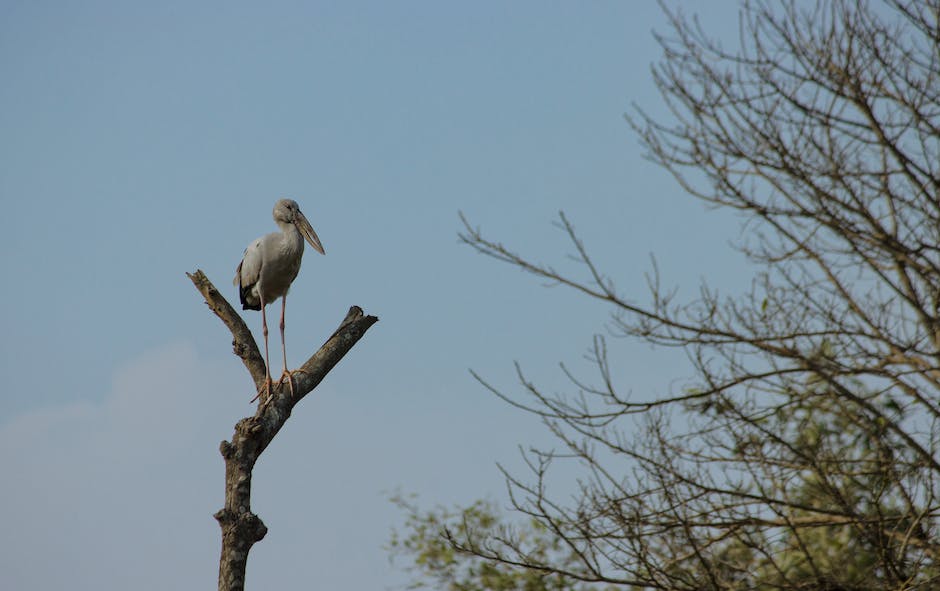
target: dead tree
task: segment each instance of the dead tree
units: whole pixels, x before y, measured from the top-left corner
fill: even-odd
[[[294,395],[284,383],[272,388],[270,396],[262,397],[253,416],[237,421],[231,441],[222,441],[219,448],[225,463],[225,506],[214,515],[222,530],[222,547],[220,560],[218,591],[239,591],[244,589],[248,553],[253,545],[264,538],[268,530],[261,519],[250,510],[252,471],[256,461],[288,419],[295,405],[312,391],[379,318],[364,314],[360,307],[352,306],[334,334],[294,373]],[[265,384],[267,369],[254,337],[242,318],[201,271],[187,274],[210,308],[224,323],[233,335],[233,351],[243,362],[253,379],[256,391],[260,391]]]

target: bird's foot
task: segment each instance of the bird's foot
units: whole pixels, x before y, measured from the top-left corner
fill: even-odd
[[[270,398],[271,392],[271,388],[273,381],[269,374],[266,379],[265,383],[253,399],[251,399],[250,403],[253,403],[260,398],[266,399]]]
[[[280,378],[279,379],[278,384],[282,384],[286,376],[292,399],[295,395],[293,383],[293,372],[285,368]]]

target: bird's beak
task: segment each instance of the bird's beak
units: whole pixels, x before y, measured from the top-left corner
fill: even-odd
[[[304,215],[300,211],[297,214],[296,224],[301,233],[309,244],[318,252],[325,255],[325,251],[316,233]]]

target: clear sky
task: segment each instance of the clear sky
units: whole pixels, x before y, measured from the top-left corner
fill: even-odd
[[[215,586],[220,530],[210,515],[222,505],[223,465],[217,450],[237,419],[251,413],[252,381],[231,351],[230,337],[183,274],[199,267],[234,301],[231,279],[243,249],[252,239],[275,229],[270,212],[277,197],[296,198],[324,242],[326,258],[309,250],[290,296],[287,321],[288,361],[295,368],[330,334],[352,303],[382,319],[297,410],[255,469],[254,508],[271,530],[249,558],[249,588],[320,589],[398,589],[406,578],[381,548],[401,516],[386,500],[395,490],[418,493],[426,505],[464,503],[485,495],[506,503],[496,462],[519,466],[517,446],[547,439],[537,422],[496,400],[471,379],[469,367],[511,391],[513,359],[549,391],[565,388],[558,361],[589,374],[582,356],[608,310],[475,254],[457,241],[458,210],[507,245],[564,268],[569,247],[551,221],[563,208],[606,270],[631,297],[645,302],[644,275],[654,252],[667,282],[693,297],[700,279],[732,291],[748,284],[741,258],[727,245],[739,232],[736,219],[704,209],[648,160],[622,116],[635,104],[664,115],[648,69],[661,56],[651,31],[665,31],[665,21],[654,1],[530,2],[63,2],[0,1],[0,315],[4,332],[0,368],[5,393],[0,411],[0,508],[0,589],[203,589]],[[644,396],[663,392],[688,372],[680,356],[620,341],[613,347],[622,387]],[[704,25],[734,44],[737,2],[709,3]],[[260,338],[260,314],[244,313]]]

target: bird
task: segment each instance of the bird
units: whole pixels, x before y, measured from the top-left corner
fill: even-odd
[[[305,240],[314,250],[325,255],[325,251],[316,233],[301,210],[297,202],[291,199],[280,199],[275,204],[272,217],[280,230],[255,239],[245,251],[242,259],[237,268],[233,283],[237,286],[243,310],[261,310],[265,350],[266,378],[265,384],[252,401],[257,400],[264,392],[269,397],[272,381],[270,370],[268,343],[268,332],[265,309],[267,305],[281,297],[282,303],[280,330],[284,363],[282,376],[277,383],[282,384],[286,375],[293,396],[292,374],[287,368],[284,331],[285,327],[286,298],[289,288],[300,270]]]

